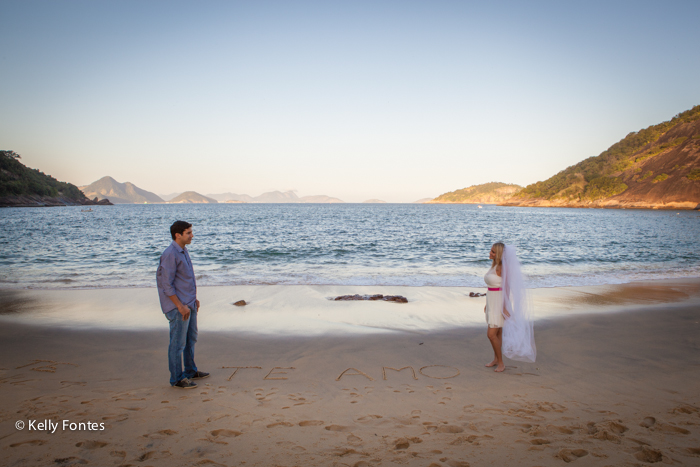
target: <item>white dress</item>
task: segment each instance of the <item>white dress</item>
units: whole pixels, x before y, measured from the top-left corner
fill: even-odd
[[[487,291],[485,312],[486,316],[486,320],[489,328],[499,328],[503,327],[504,320],[502,312],[503,302],[502,291]],[[489,288],[502,288],[502,278],[496,274],[495,267],[492,267],[485,275],[484,280]]]

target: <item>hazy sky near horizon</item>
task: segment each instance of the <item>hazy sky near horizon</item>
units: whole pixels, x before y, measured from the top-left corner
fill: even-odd
[[[296,189],[299,196],[323,194],[357,203],[373,197],[392,202],[409,202],[491,180],[530,185],[584,159],[599,154],[628,133],[661,122],[700,103],[700,1],[507,2],[429,1],[258,1],[254,2],[98,1],[0,1],[0,148],[17,151],[26,165],[77,185],[86,185],[106,175],[160,194],[193,190],[203,194],[231,192],[256,196],[266,191]]]

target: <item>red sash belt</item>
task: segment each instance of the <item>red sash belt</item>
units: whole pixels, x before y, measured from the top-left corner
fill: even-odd
[[[489,291],[500,291],[503,289],[499,288],[493,288],[489,287],[488,290]]]

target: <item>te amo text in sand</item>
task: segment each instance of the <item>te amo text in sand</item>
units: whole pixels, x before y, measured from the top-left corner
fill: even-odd
[[[442,365],[427,365],[418,369],[417,373],[413,366],[405,366],[400,368],[388,367],[385,366],[381,367],[382,380],[388,380],[390,375],[402,372],[408,369],[407,373],[415,380],[419,379],[418,375],[433,379],[450,379],[460,375],[460,370],[452,366]],[[266,373],[261,366],[225,366],[221,369],[232,369],[234,370],[226,380],[230,381],[242,370],[259,370],[263,372],[262,380],[288,380],[291,373],[297,368],[291,367],[274,367]],[[335,381],[340,381],[344,378],[355,376],[360,376],[366,378],[370,381],[374,381],[376,379],[358,368],[351,367],[344,370],[335,378]]]

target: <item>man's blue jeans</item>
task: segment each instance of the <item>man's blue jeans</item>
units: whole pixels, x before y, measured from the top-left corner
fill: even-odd
[[[194,359],[194,349],[198,334],[196,305],[193,304],[190,308],[190,315],[187,320],[183,320],[182,314],[176,309],[169,311],[165,315],[169,321],[170,329],[170,342],[168,350],[168,356],[170,375],[170,384],[174,385],[179,381],[185,378],[191,378],[196,374],[197,368]],[[184,359],[184,373],[183,370],[183,357]]]

